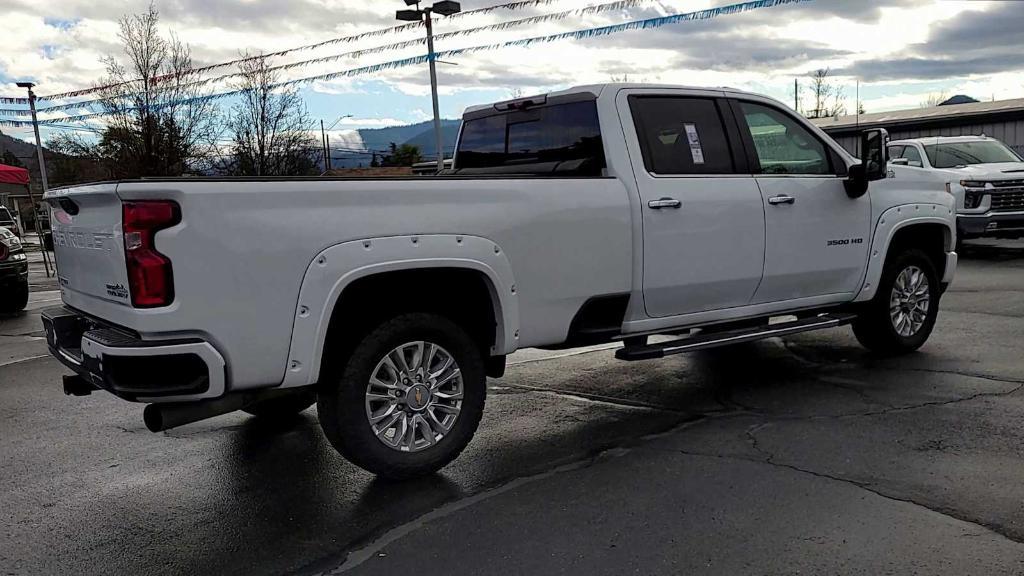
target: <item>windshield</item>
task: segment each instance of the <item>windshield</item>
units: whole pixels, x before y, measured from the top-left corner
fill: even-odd
[[[0,206],[0,223],[12,223],[13,219],[7,208]]]
[[[971,141],[933,144],[923,146],[932,166],[936,168],[950,168],[959,166],[990,163],[1009,162],[1018,162],[1022,159],[1013,151],[1000,142],[992,140]]]

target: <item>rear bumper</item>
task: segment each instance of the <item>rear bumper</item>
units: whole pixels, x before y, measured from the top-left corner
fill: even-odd
[[[958,236],[962,238],[975,238],[987,236],[1019,236],[1024,235],[1024,211],[1006,212],[994,212],[990,211],[983,214],[958,214],[957,219]]]
[[[97,389],[103,389],[127,400],[145,402],[179,402],[221,397],[225,391],[225,363],[222,356],[207,342],[195,338],[160,340],[144,340],[129,331],[110,325],[66,307],[55,307],[42,311],[42,320],[51,354]]]

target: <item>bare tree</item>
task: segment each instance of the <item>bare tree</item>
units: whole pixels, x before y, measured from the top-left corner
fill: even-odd
[[[233,107],[227,122],[227,128],[232,138],[231,151],[223,166],[225,172],[236,175],[305,175],[316,173],[317,143],[308,130],[309,122],[304,105],[296,88],[275,88],[279,80],[277,72],[271,69],[264,57],[245,55],[239,66],[241,79],[234,87],[240,91],[240,102]]]
[[[841,115],[846,112],[844,91],[829,78],[830,70],[829,68],[815,70],[810,76],[810,90],[813,104],[813,108],[805,111],[808,118],[817,118]]]
[[[928,108],[937,106],[941,103],[948,99],[948,95],[946,91],[942,91],[935,93],[929,93],[926,99],[922,100],[919,105],[920,108]]]
[[[630,77],[629,73],[623,73],[621,74],[609,74],[609,82],[614,83],[644,83],[648,82],[647,76]]]
[[[152,3],[145,13],[123,16],[119,22],[119,37],[127,58],[124,64],[112,56],[104,58],[108,76],[100,93],[102,106],[108,119],[107,126],[91,155],[107,159],[114,177],[173,176],[202,171],[208,168],[214,154],[217,131],[216,109],[192,69],[190,48],[171,33],[166,39],[159,32],[159,13]]]

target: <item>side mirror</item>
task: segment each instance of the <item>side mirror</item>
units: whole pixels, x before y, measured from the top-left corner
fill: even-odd
[[[862,133],[860,147],[862,160],[860,164],[856,164],[850,167],[847,179],[844,183],[847,194],[850,198],[857,198],[864,195],[867,191],[869,182],[886,178],[887,174],[887,146],[889,139],[888,132],[882,128],[867,130]]]
[[[886,178],[887,172],[888,151],[887,146],[889,138],[888,133],[885,129],[872,129],[863,132],[861,138],[862,163],[865,167],[865,176],[869,182]]]
[[[894,165],[908,166],[910,162],[911,161],[907,158],[897,158],[889,160],[891,161],[889,162]]]

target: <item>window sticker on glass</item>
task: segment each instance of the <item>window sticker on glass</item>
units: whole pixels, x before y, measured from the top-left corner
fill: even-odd
[[[696,126],[694,123],[685,123],[684,128],[688,138],[692,159],[694,164],[704,164],[704,156]]]

